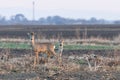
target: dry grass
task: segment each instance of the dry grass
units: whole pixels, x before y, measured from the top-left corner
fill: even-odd
[[[44,63],[37,64],[35,68],[33,68],[33,64],[34,56],[27,55],[23,55],[19,57],[12,57],[7,60],[0,60],[0,72],[1,76],[3,73],[4,75],[7,74],[15,73],[16,75],[26,73],[33,73],[36,75],[29,79],[34,80],[38,80],[45,79],[47,80],[48,76],[50,79],[50,77],[52,78],[57,75],[61,76],[62,75],[63,77],[63,74],[71,75],[68,73],[75,73],[79,71],[86,72],[94,72],[94,73],[99,72],[105,72],[120,71],[120,64],[119,62],[120,60],[116,58],[117,59],[106,57],[103,58],[104,62],[100,67],[98,67],[96,71],[95,70],[91,71],[90,70],[88,66],[87,61],[85,62],[80,62],[81,59],[83,59],[82,56],[77,56],[73,58],[69,58],[68,56],[63,56],[62,63],[62,65],[59,65],[55,60],[57,59],[53,58],[50,58],[48,62],[49,63],[43,64]],[[114,78],[114,77],[111,73],[111,77],[107,75],[105,75],[102,77],[100,77],[104,80],[108,79],[109,78]],[[94,64],[92,61],[91,63],[93,66],[94,69]],[[74,78],[69,78],[74,80],[76,79]],[[108,65],[111,63],[112,66]],[[27,76],[26,79],[28,79]],[[68,80],[70,79],[68,78],[67,78]],[[58,80],[60,79],[55,79]]]
[[[120,44],[119,37],[120,39],[120,35],[117,36],[112,39],[114,40],[106,39],[108,38],[96,37],[92,37],[85,39],[77,37],[79,38],[71,38],[73,39],[69,38],[71,39],[67,38],[66,38],[64,42],[67,44],[71,44],[69,43],[76,44],[80,43],[78,44],[86,42],[88,44],[104,44],[104,43],[108,44],[112,43],[116,43]],[[22,42],[20,43],[30,42],[30,40],[29,39],[21,38],[0,38],[0,42]],[[52,39],[46,39],[42,38],[41,40],[41,38],[37,38],[36,41],[41,42],[58,42],[58,39],[50,38]]]

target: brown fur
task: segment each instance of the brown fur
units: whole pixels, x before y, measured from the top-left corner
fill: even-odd
[[[39,63],[39,61],[38,57],[39,53],[46,53],[48,58],[51,56],[49,55],[54,55],[57,59],[57,56],[54,50],[55,46],[51,43],[35,43],[34,36],[34,32],[30,33],[29,34],[30,37],[33,50],[34,51],[36,56],[34,60],[34,65],[35,67],[36,63]]]

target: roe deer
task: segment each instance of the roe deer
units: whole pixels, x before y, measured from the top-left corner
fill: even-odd
[[[53,55],[57,58],[55,59],[59,59],[57,57],[57,55],[54,50],[55,49],[55,45],[54,45],[51,43],[36,43],[35,40],[35,33],[33,32],[27,34],[30,36],[33,52],[34,50],[35,54],[34,65],[35,68],[36,63],[39,63],[39,59],[38,56],[39,58],[39,53],[46,53],[47,54],[47,58],[49,58],[51,54],[52,55]]]
[[[58,50],[59,54],[60,62],[62,62],[62,55],[64,43],[64,41],[65,40],[61,39],[59,41],[59,49]]]

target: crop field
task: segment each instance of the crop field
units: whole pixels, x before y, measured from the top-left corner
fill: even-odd
[[[87,38],[94,37],[100,37],[105,38],[112,39],[120,34],[120,25],[57,25],[59,26],[53,25],[39,25],[41,26],[37,25],[14,25],[6,26],[2,25],[4,26],[0,26],[0,38],[6,37],[19,38],[28,38],[26,34],[28,32],[32,32],[32,31],[37,33],[40,37],[43,37],[48,39],[53,38],[58,38],[56,37],[61,36],[65,38],[71,38],[69,39],[74,38],[84,38],[86,36]]]
[[[0,25],[0,80],[120,80],[120,25]],[[33,66],[35,58],[35,53],[32,47],[31,42],[29,38],[27,33],[29,33],[30,32],[35,32],[35,42],[37,43],[44,43],[49,42],[54,44],[55,46],[55,51],[58,57],[59,58],[60,58],[59,53],[59,40],[62,39],[64,40],[62,61],[59,65],[56,58],[52,55],[48,58],[47,59],[47,54],[44,54],[44,52],[39,55],[39,62],[36,66],[36,67]],[[45,61],[48,59],[47,63]]]

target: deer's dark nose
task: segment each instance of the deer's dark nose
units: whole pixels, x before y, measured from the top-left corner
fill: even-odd
[[[62,44],[59,45],[62,46]]]

